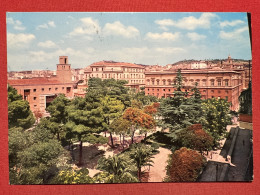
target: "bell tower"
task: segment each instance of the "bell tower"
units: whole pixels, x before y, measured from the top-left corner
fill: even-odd
[[[59,56],[59,64],[57,64],[57,77],[60,82],[65,83],[71,83],[72,81],[71,65],[69,64],[68,63],[68,56]]]

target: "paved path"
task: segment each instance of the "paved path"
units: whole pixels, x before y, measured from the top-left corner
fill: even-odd
[[[172,152],[168,149],[167,149],[160,147],[159,149],[159,153],[155,155],[153,159],[152,159],[154,162],[153,166],[150,167],[149,177],[148,182],[162,182],[164,178],[166,175],[166,171],[165,169],[167,164],[168,156]]]
[[[247,169],[248,164],[250,156],[251,148],[251,142],[250,142],[252,130],[240,129],[238,133],[238,137],[237,138],[232,156],[231,166],[230,167],[228,173],[228,181],[244,181],[245,176]]]

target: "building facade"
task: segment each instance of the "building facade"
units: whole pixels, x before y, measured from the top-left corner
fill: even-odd
[[[71,69],[67,56],[60,56],[55,73],[44,77],[28,77],[22,73],[27,79],[17,79],[9,78],[8,83],[18,90],[18,93],[22,95],[24,99],[29,101],[32,111],[40,110],[41,112],[45,112],[45,109],[52,100],[59,94],[65,94],[68,98],[72,98],[76,96],[84,97],[85,96],[89,78],[94,77],[104,79],[108,79],[112,78],[118,80],[124,80],[128,81],[127,86],[135,89],[138,91],[141,87],[145,87],[145,94],[155,96],[159,98],[163,98],[173,96],[175,79],[179,68],[182,74],[184,87],[188,92],[197,83],[203,99],[214,98],[219,98],[226,99],[232,103],[231,109],[238,111],[239,107],[238,97],[242,91],[247,88],[252,75],[250,62],[240,61],[234,62],[229,55],[227,60],[219,61],[218,63],[202,61],[193,61],[163,66],[155,65],[142,65],[122,62],[106,61],[102,61],[91,64],[84,69]],[[31,75],[30,71],[27,75]],[[15,75],[20,75],[19,72]]]
[[[92,64],[88,67],[85,70],[85,76],[86,74],[85,80],[86,84],[88,83],[88,79],[94,77],[104,79],[108,79],[113,78],[117,80],[125,80],[129,83],[125,85],[128,86],[132,88],[138,89],[143,86],[145,86],[145,68],[143,65],[139,65],[130,63],[119,62],[109,61],[101,61]]]
[[[14,87],[23,98],[23,99],[29,101],[30,107],[33,112],[38,111],[44,113],[46,108],[57,95],[61,94],[65,94],[66,97],[70,98],[74,98],[74,88],[76,88],[76,83],[71,81],[71,66],[68,62],[68,56],[59,56],[59,64],[57,64],[57,75],[53,75],[52,77],[37,77],[25,79],[12,79],[8,80],[8,84]]]
[[[226,99],[232,103],[231,110],[238,110],[239,106],[238,98],[243,89],[243,82],[244,78],[242,78],[241,73],[235,71],[229,70],[210,70],[182,70],[181,72],[183,79],[183,84],[184,88],[188,91],[195,86],[195,82],[199,85],[197,87],[201,93],[202,99],[214,98],[219,98]],[[146,77],[145,86],[145,94],[155,96],[159,98],[163,98],[173,96],[174,88],[173,86],[176,81],[177,71],[162,71],[158,72],[145,72],[145,79]]]

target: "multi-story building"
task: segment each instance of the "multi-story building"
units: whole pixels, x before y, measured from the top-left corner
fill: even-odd
[[[140,87],[145,85],[145,76],[144,71],[145,73],[145,67],[142,65],[121,62],[107,61],[102,61],[91,64],[89,67],[88,66],[85,70],[86,80],[86,85],[87,83],[89,78],[94,77],[104,79],[108,79],[113,78],[117,80],[125,80],[129,83],[125,86],[128,86],[132,88],[139,89]]]
[[[211,64],[203,62],[194,62],[187,64],[177,65],[178,69],[176,67],[172,67],[167,69],[162,69],[158,71],[145,71],[145,91],[146,95],[153,95],[159,98],[163,98],[173,96],[174,89],[173,85],[175,81],[177,74],[177,70],[181,69],[183,80],[184,87],[188,92],[197,82],[198,86],[197,87],[200,91],[203,99],[214,98],[219,98],[226,99],[232,103],[231,109],[238,111],[239,107],[239,103],[238,98],[243,89],[247,89],[250,78],[251,71],[247,68],[247,64],[243,63],[234,63],[229,55],[227,60],[222,62],[219,64]]]
[[[181,69],[184,88],[188,91],[198,83],[197,87],[200,91],[203,99],[216,97],[226,99],[232,103],[231,109],[237,111],[239,107],[238,97],[243,89],[247,88],[251,78],[251,74],[250,62],[240,61],[233,62],[230,56],[226,60],[215,63],[203,61],[193,61],[172,65],[161,66],[157,65],[142,65],[122,62],[106,61],[102,61],[94,63],[84,69],[71,69],[67,56],[59,56],[59,64],[57,64],[57,69],[53,75],[46,74],[46,77],[41,77],[43,72],[39,72],[40,77],[25,79],[9,79],[8,83],[18,90],[24,99],[28,100],[33,111],[38,110],[44,112],[46,107],[58,94],[64,94],[70,98],[77,96],[85,97],[88,81],[92,77],[107,79],[113,78],[117,80],[124,80],[128,81],[127,86],[138,90],[142,87],[145,87],[145,95],[153,95],[159,98],[164,98],[169,96],[173,96],[174,89],[173,85],[175,81],[178,69]],[[28,77],[23,71],[22,75]],[[27,75],[31,75],[30,71]]]
[[[45,112],[45,109],[55,97],[59,94],[65,94],[69,98],[73,98],[74,94],[73,89],[76,88],[76,83],[71,81],[72,76],[71,75],[71,66],[68,62],[68,56],[59,56],[59,64],[57,64],[57,75],[50,77],[42,77],[26,79],[8,80],[8,84],[14,87],[23,98],[29,102],[32,111],[38,111]]]
[[[214,97],[219,98],[226,99],[232,103],[231,110],[238,110],[239,106],[238,98],[243,88],[243,84],[241,74],[238,72],[230,70],[182,70],[181,72],[183,79],[183,84],[184,88],[188,91],[195,86],[195,83],[199,83],[197,87],[200,91],[203,99],[214,98]],[[145,72],[146,83],[145,84],[145,91],[146,95],[151,95],[155,96],[159,98],[163,98],[173,96],[174,89],[173,85],[176,81],[177,71],[161,71],[159,72]]]

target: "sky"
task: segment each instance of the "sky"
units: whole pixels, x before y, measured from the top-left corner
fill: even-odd
[[[212,59],[226,59],[230,54],[233,59],[240,59],[251,60],[251,54],[249,33],[246,13],[225,13],[192,12],[188,13],[182,12],[121,13],[95,12],[8,12],[6,16],[7,28],[7,51],[8,71],[37,70],[56,70],[56,64],[58,64],[59,56],[68,56],[72,68],[83,68],[95,62],[106,60],[111,60],[119,62],[125,62],[149,65],[165,65],[170,64],[187,59],[203,60]]]

